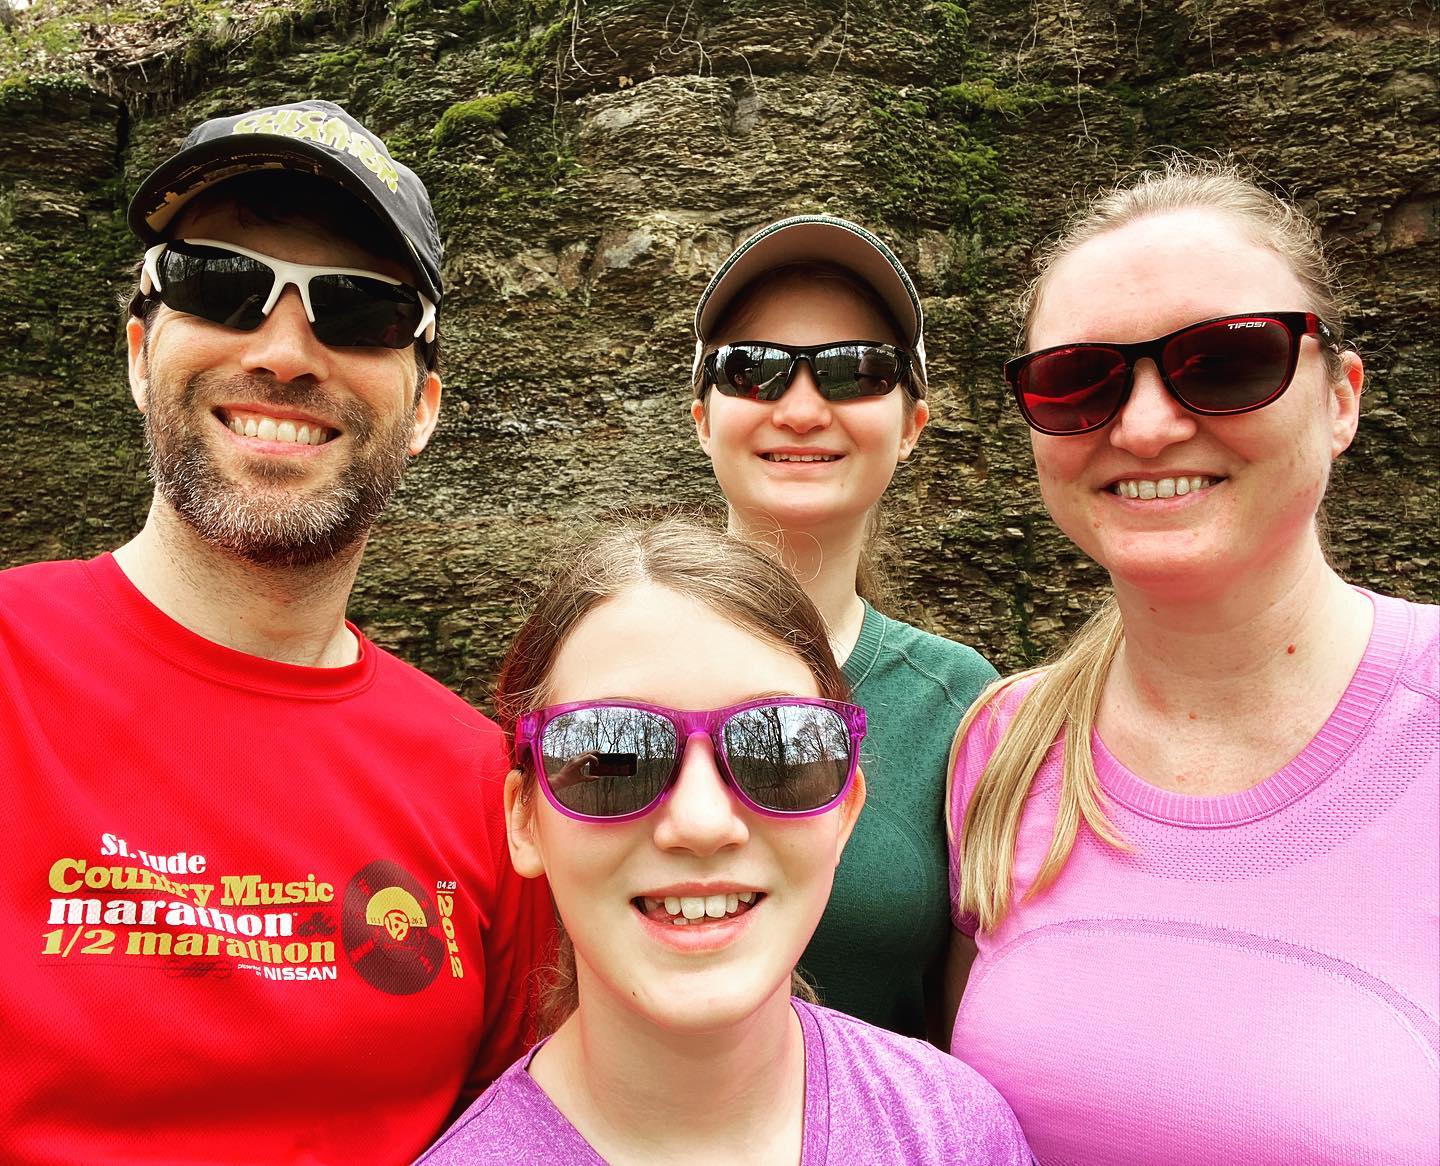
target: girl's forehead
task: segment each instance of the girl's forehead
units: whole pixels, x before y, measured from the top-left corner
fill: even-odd
[[[751,284],[737,297],[715,331],[716,340],[763,339],[792,343],[823,342],[828,339],[870,339],[901,344],[896,329],[875,299],[839,272],[782,269]],[[775,329],[788,330],[794,328],[816,338],[812,341],[780,335]]]
[[[752,632],[701,601],[664,587],[644,582],[597,605],[575,625],[561,646],[548,676],[547,702],[556,704],[588,699],[625,698],[678,708],[713,708],[735,703],[760,693],[781,691],[810,696],[819,695],[817,681],[798,655]]]

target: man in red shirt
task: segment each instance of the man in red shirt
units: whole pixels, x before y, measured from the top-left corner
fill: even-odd
[[[549,933],[548,900],[509,866],[499,795],[508,757],[499,729],[447,690],[368,641],[344,615],[370,526],[435,427],[442,389],[436,370],[441,249],[429,198],[419,179],[338,105],[306,101],[205,122],[139,187],[128,216],[147,248],[127,327],[130,387],[144,419],[156,494],[142,531],[112,554],[0,572],[0,806],[9,835],[0,875],[0,941],[9,958],[0,1022],[8,1062],[0,1076],[0,1139],[6,1162],[396,1163],[413,1159],[463,1104],[525,1048],[530,976]]]

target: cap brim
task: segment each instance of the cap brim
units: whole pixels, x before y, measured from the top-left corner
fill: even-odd
[[[913,348],[921,342],[923,314],[918,295],[899,261],[880,240],[856,225],[832,217],[800,216],[770,224],[744,242],[718,271],[702,294],[695,316],[696,337],[703,345],[738,293],[764,272],[792,263],[808,261],[832,262],[853,272],[874,289],[894,317],[907,343]]]
[[[338,162],[332,152],[320,146],[274,134],[235,135],[200,143],[169,158],[146,177],[129,204],[127,220],[131,230],[149,246],[164,240],[166,228],[186,205],[205,190],[234,177],[263,170],[287,170],[324,177],[358,198],[375,216],[381,225],[409,259],[423,291],[432,301],[439,302],[440,292],[412,242],[395,223],[389,210],[360,177]]]

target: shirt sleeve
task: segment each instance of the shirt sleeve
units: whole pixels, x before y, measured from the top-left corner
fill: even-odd
[[[501,793],[510,762],[502,744],[487,759],[481,781],[490,787],[484,800],[484,826],[495,868],[489,922],[480,936],[484,965],[484,1020],[481,1040],[456,1108],[457,1113],[474,1101],[509,1065],[525,1053],[535,1041],[541,970],[552,958],[555,935],[555,918],[548,886],[543,878],[523,878],[510,863]]]

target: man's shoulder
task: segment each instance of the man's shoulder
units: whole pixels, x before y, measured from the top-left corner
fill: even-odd
[[[375,653],[377,678],[394,693],[402,693],[412,710],[423,715],[452,718],[457,722],[499,735],[501,731],[492,719],[481,712],[444,684],[419,668],[407,662],[391,651],[376,644],[367,637],[365,641],[367,650]]]
[[[100,599],[91,586],[87,571],[88,561],[71,559],[35,562],[0,571],[0,620],[36,622],[56,611],[70,611],[93,606]]]
[[[27,593],[45,594],[58,586],[63,587],[73,585],[83,581],[86,561],[77,559],[67,559],[33,562],[0,570],[0,595]]]

